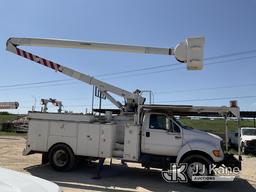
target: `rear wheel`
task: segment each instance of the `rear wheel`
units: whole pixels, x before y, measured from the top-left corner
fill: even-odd
[[[58,144],[56,145],[50,149],[48,158],[51,166],[56,170],[59,171],[69,171],[73,169],[76,163],[76,158],[71,149],[71,148],[64,144]]]

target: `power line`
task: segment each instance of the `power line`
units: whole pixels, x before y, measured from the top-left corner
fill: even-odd
[[[32,85],[47,84],[51,83],[62,82],[71,81],[71,79],[62,79],[60,80],[54,80],[48,81],[34,82],[28,83],[16,84],[6,85],[0,86],[0,88],[18,87],[23,86]]]
[[[128,75],[115,77],[105,78],[103,80],[113,79],[120,78],[128,77],[139,76],[148,75],[150,74],[161,73],[173,71],[179,70],[184,68],[183,66],[179,66],[181,67],[174,68],[163,70],[154,71],[150,72],[141,73]],[[214,65],[224,63],[228,63],[233,61],[234,62],[244,60],[255,58],[256,58],[256,54],[255,56],[251,56],[238,58],[232,59],[222,61],[207,63],[206,62],[205,66]]]
[[[64,110],[65,108],[74,107],[78,108],[81,107],[81,108],[86,107],[91,107],[91,104],[84,104],[80,105],[82,104],[79,104],[75,105],[63,105]],[[32,106],[20,106],[19,109],[33,108],[32,107]],[[114,105],[107,104],[105,104],[101,107],[113,106]],[[56,109],[56,107],[52,106],[50,106],[46,108],[50,109]]]
[[[88,96],[87,97],[81,98],[58,98],[62,101],[85,101],[91,98]],[[15,99],[19,102],[26,103],[34,103],[35,102],[33,97],[33,100],[31,97],[31,100],[26,99],[26,100],[21,99],[23,100],[17,99]],[[37,99],[39,98],[43,98],[39,96],[38,95]]]
[[[155,69],[180,65],[180,63],[172,63],[174,64],[169,64],[152,67],[149,67],[131,70],[122,71],[109,73],[101,74],[97,75],[97,77],[112,76],[114,76],[127,73],[139,72],[142,71]],[[21,87],[31,85],[35,85],[48,84],[60,82],[73,81],[72,79],[61,79],[59,80],[44,81],[38,82],[33,82],[29,83],[17,84],[6,85],[0,86],[0,88],[10,88]],[[250,50],[246,51],[233,53],[217,56],[211,57],[209,57],[204,60],[212,60],[222,58],[230,57],[252,53],[256,52],[256,50]],[[182,69],[185,67],[181,66],[180,67],[174,68],[167,70],[153,71],[145,73],[134,74],[130,75],[122,76],[120,77],[127,77],[144,75],[157,73],[168,72]],[[229,62],[234,61],[238,61],[248,59],[255,58],[256,56],[250,56],[246,57],[243,57],[232,59],[221,61],[209,63],[204,64],[206,65],[212,65]],[[119,77],[113,77],[112,78],[108,78],[106,79],[121,78]],[[64,85],[64,82],[63,84],[60,85]]]
[[[236,56],[241,55],[250,54],[251,53],[255,53],[256,51],[256,50],[252,49],[254,50],[250,50],[239,52],[235,52],[231,53],[218,56],[214,56],[206,58],[205,60],[210,60],[223,58]]]
[[[154,69],[169,67],[174,66],[180,65],[180,63],[176,62],[176,63],[161,65],[160,66],[148,67],[136,69],[124,71],[115,72],[99,74],[100,75],[95,75],[98,77],[102,77],[116,75],[127,73],[137,72],[142,71]],[[243,55],[251,53],[255,53],[256,51],[256,50],[248,50],[246,51],[240,52],[236,52],[222,55],[209,57],[205,58],[205,60],[214,60],[223,58],[236,56]]]
[[[37,82],[20,84],[8,85],[0,86],[0,87],[0,91],[6,91],[16,89],[14,90],[20,89],[29,88],[37,88],[48,87],[64,85],[76,84],[75,82],[73,83],[62,83],[56,84],[56,81],[57,82],[69,81],[73,81],[75,80],[67,79],[63,79],[59,80],[55,80],[42,82]],[[167,70],[161,70],[148,72],[135,74],[125,75],[116,77],[104,78],[103,80],[113,79],[120,78],[130,77],[135,76],[147,75],[151,74],[167,72],[183,69],[185,67],[181,66],[180,67],[174,68]],[[232,62],[256,58],[256,56],[249,56],[247,57],[243,57],[221,61],[208,63],[205,64],[206,66],[219,64],[224,63]],[[49,84],[51,85],[39,86],[35,86],[25,87],[28,85],[40,85],[42,84]],[[5,88],[9,87],[11,88],[5,89],[1,89],[2,88],[4,88],[5,86]],[[54,83],[55,83],[55,84],[51,84]],[[18,87],[20,86],[21,88]]]
[[[256,96],[255,95],[252,95],[248,96],[240,96],[224,97],[208,98],[189,99],[179,100],[160,101],[156,102],[157,103],[170,103],[181,102],[185,102],[202,101],[209,101],[224,100],[241,99],[245,99],[256,98]],[[64,108],[70,108],[68,107],[78,108],[89,107],[92,105],[88,104],[84,104],[82,105],[78,104],[76,105],[64,105]],[[31,108],[31,106],[20,106],[19,109],[22,109]],[[107,107],[108,106],[112,106],[114,105],[110,105],[106,104],[107,105],[103,105]],[[48,107],[51,108],[55,108],[53,107]]]
[[[254,56],[241,57],[232,59],[230,59],[222,61],[215,62],[209,63],[204,64],[206,65],[213,65],[223,63],[234,61],[239,61],[249,59],[256,58],[256,55],[252,55]]]
[[[37,86],[29,86],[17,87],[13,87],[4,89],[0,88],[0,91],[9,91],[14,89],[17,90],[31,89],[36,88],[42,88],[55,87],[57,86],[58,87],[60,86],[73,85],[78,83],[56,83],[58,84],[54,83],[56,84],[45,85]]]
[[[142,71],[155,69],[168,67],[180,65],[179,63],[172,63],[174,64],[159,65],[161,66],[148,67],[136,69],[123,71],[108,73],[100,74],[95,76],[100,77],[111,76],[115,75],[119,74],[117,75],[128,73],[130,73]]]
[[[256,83],[249,83],[251,84],[247,84],[233,85],[219,86],[215,87],[203,88],[192,89],[180,90],[167,91],[157,92],[153,92],[156,94],[162,94],[177,93],[186,92],[201,91],[214,90],[219,89],[223,89],[234,88],[241,87],[256,86]]]
[[[221,100],[225,100],[230,99],[228,100],[237,99],[245,99],[252,98],[256,98],[256,96],[234,96],[232,97],[224,97],[210,98],[206,98],[192,99],[178,100],[162,101],[157,101],[160,103],[168,103],[181,102],[185,102],[190,101],[188,102],[195,101],[208,101]]]

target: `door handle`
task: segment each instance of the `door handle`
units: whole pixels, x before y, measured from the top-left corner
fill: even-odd
[[[181,139],[181,136],[175,136],[175,139]]]
[[[146,137],[150,137],[150,132],[146,132]]]

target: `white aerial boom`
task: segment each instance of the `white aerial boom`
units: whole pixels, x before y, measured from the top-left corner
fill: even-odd
[[[90,49],[99,50],[104,50],[115,51],[128,52],[150,54],[170,55],[174,55],[179,62],[187,63],[187,68],[191,70],[197,70],[202,69],[203,65],[203,56],[204,38],[200,37],[201,38],[188,38],[183,42],[179,44],[174,48],[163,48],[147,47],[139,46],[121,45],[109,44],[86,42],[66,40],[50,39],[26,38],[12,38],[8,39],[6,47],[8,51],[12,52],[26,58],[50,68],[63,73],[68,76],[75,78],[88,84],[96,86],[111,102],[119,108],[128,111],[135,111],[138,105],[144,104],[145,100],[140,94],[139,89],[132,93],[96,79],[94,77],[84,74],[51,61],[28,52],[18,48],[18,46],[38,46],[49,47],[72,48]],[[124,107],[120,102],[119,102],[114,99],[108,92],[115,94],[124,98],[126,103]]]
[[[166,48],[150,47],[138,46],[124,45],[110,44],[89,42],[77,41],[70,40],[52,39],[30,38],[10,38],[7,42],[7,50],[14,52],[16,50],[12,50],[11,45],[18,46],[38,46],[49,47],[72,48],[76,48],[96,50],[114,51],[123,52],[139,53],[148,54],[170,55],[174,55],[178,61],[183,63],[187,63],[187,68],[190,70],[201,70],[203,67],[203,59],[204,37],[198,37],[196,38],[188,38],[183,42],[179,43],[175,48]]]

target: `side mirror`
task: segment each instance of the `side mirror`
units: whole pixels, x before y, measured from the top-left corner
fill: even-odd
[[[155,127],[152,125],[150,125],[150,129],[154,129]]]

